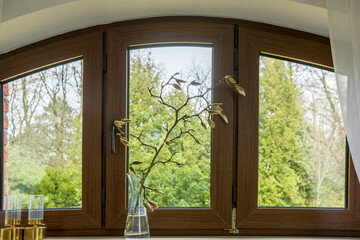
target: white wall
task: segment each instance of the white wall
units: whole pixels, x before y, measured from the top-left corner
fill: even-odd
[[[62,4],[67,2],[76,1],[74,0],[51,0],[53,1],[45,0],[2,0],[3,4],[3,9],[5,10],[2,14],[0,19],[1,21],[5,21],[24,15],[43,9],[51,7]]]
[[[288,0],[175,0],[60,0],[3,0],[3,21],[0,25],[0,54],[16,48],[47,38],[77,29],[124,20],[161,16],[203,16],[233,18],[263,22],[328,36],[326,9]]]

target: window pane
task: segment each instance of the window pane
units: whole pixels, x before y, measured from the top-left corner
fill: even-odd
[[[177,78],[189,81],[195,80],[203,85],[189,88],[189,94],[194,95],[205,90],[211,86],[212,72],[212,46],[206,46],[174,46],[152,47],[129,50],[129,118],[133,120],[129,125],[129,133],[138,135],[142,129],[147,131],[144,135],[144,141],[153,145],[159,147],[164,138],[166,132],[164,128],[170,128],[175,120],[174,111],[160,104],[157,99],[151,97],[147,88],[154,87],[154,92],[159,92],[159,87],[175,73],[179,72]],[[211,131],[203,129],[198,118],[191,121],[187,123],[187,128],[182,123],[170,134],[171,138],[179,135],[181,129],[193,129],[193,133],[202,144],[198,146],[190,135],[185,135],[168,146],[166,144],[157,160],[166,161],[175,152],[180,152],[174,156],[173,160],[187,165],[180,167],[174,163],[164,164],[158,164],[153,169],[147,180],[149,187],[162,189],[165,194],[160,195],[148,190],[147,196],[161,207],[211,207],[210,197],[211,149]],[[132,144],[129,151],[129,161],[144,161],[148,165],[154,156],[152,151],[140,146],[139,142],[134,139],[130,138]],[[186,98],[186,91],[178,91],[173,86],[169,86],[164,89],[164,99],[174,106],[179,107]],[[181,113],[193,114],[207,103],[203,100],[198,102],[192,101]],[[211,102],[211,94],[205,96],[206,100]]]
[[[28,194],[44,194],[44,208],[79,208],[82,204],[82,74],[82,59],[52,67],[17,79],[8,83],[4,87],[4,119],[5,142],[4,151],[4,165],[5,169],[4,180],[4,190],[11,194],[21,194],[23,208],[28,209]]]
[[[259,168],[258,207],[312,207],[345,208],[345,173],[346,169],[345,156],[345,134],[340,109],[334,73],[302,64],[261,56],[260,61],[259,124]]]

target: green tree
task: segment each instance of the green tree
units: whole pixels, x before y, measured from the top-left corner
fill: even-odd
[[[9,127],[9,143],[8,147],[9,155],[8,167],[9,171],[8,178],[9,194],[23,194],[23,207],[27,208],[27,194],[45,194],[45,208],[52,208],[77,207],[81,206],[82,186],[82,106],[82,61],[76,61],[36,73],[9,83],[10,96]]]
[[[194,139],[188,136],[180,139],[175,142],[162,151],[158,159],[167,160],[175,151],[180,153],[174,156],[176,161],[187,164],[180,168],[175,164],[157,165],[152,171],[148,181],[150,187],[159,187],[165,192],[165,196],[149,192],[149,198],[156,202],[160,207],[210,207],[210,172],[211,140],[210,142],[211,130],[205,131],[201,125],[199,120],[187,123],[194,131],[195,136],[202,142],[202,145],[194,144]],[[155,65],[151,53],[140,51],[132,51],[130,70],[130,90],[129,117],[133,121],[129,124],[130,132],[136,135],[143,129],[149,130],[145,134],[147,142],[158,145],[161,140],[159,137],[166,127],[166,123],[171,124],[175,119],[172,112],[162,105],[157,103],[157,100],[151,97],[148,91],[148,87],[154,87],[155,91],[160,88],[161,81],[167,78],[164,75],[164,70],[159,66]],[[133,141],[128,154],[131,161],[135,160],[140,161],[149,162],[153,156],[151,153],[139,145],[138,141]],[[172,104],[179,105],[185,98],[184,93],[168,89],[165,98]],[[193,102],[187,109],[190,113],[195,113],[197,103]],[[178,135],[180,133],[175,131],[172,136]]]
[[[270,58],[262,57],[261,60],[260,77],[259,118],[259,189],[258,202],[259,206],[284,207],[303,207],[308,206],[309,200],[310,188],[308,182],[309,177],[306,171],[305,150],[304,142],[302,101],[300,95],[293,78],[293,69],[291,63],[286,62]]]
[[[37,190],[37,194],[45,194],[44,205],[48,208],[64,208],[81,207],[81,195],[78,194],[78,178],[77,174],[79,174],[78,168],[76,166],[70,165],[65,170],[50,166],[45,169],[45,175],[39,185]]]

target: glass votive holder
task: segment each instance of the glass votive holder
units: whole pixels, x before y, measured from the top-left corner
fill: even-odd
[[[6,195],[4,200],[5,204],[5,226],[8,226],[8,228],[2,228],[1,231],[1,240],[22,240],[22,228],[16,227],[16,225],[20,225],[21,217],[21,195]]]
[[[13,226],[18,225],[20,224],[21,216],[21,195],[6,195],[5,198],[5,226]]]
[[[29,222],[32,221],[38,220],[41,221],[43,220],[44,206],[44,196],[42,195],[29,195],[29,207],[28,218]]]
[[[29,198],[28,220],[28,224],[33,226],[32,227],[26,228],[24,230],[24,240],[41,240],[45,239],[46,228],[44,223],[43,224],[44,204],[44,196],[42,195],[30,195]]]

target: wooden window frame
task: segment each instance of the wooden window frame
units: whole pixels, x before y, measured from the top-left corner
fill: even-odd
[[[247,91],[248,98],[239,99],[239,128],[241,133],[238,134],[238,192],[239,200],[237,204],[238,213],[237,226],[245,232],[253,232],[257,230],[259,234],[302,235],[329,235],[350,236],[360,229],[358,224],[359,218],[357,213],[360,209],[356,201],[359,195],[359,183],[350,156],[348,156],[347,191],[347,208],[343,209],[289,208],[261,208],[257,206],[258,184],[258,136],[259,102],[259,59],[262,53],[271,54],[331,68],[333,67],[330,44],[328,39],[317,36],[313,36],[290,30],[286,31],[271,31],[271,28],[264,29],[256,28],[251,29],[241,25],[239,29],[240,49],[239,60],[240,64],[239,77],[241,83]]]
[[[214,81],[220,79],[228,73],[232,74],[232,44],[233,26],[219,23],[191,23],[176,22],[168,23],[152,23],[126,26],[109,30],[108,37],[107,53],[108,57],[107,84],[106,95],[110,97],[106,101],[106,123],[108,130],[112,125],[112,121],[126,116],[127,90],[127,51],[129,47],[138,45],[184,43],[212,43],[214,51],[214,61],[213,65]],[[218,118],[213,119],[217,127],[213,131],[212,138],[211,181],[211,208],[197,209],[159,209],[148,215],[151,229],[161,230],[178,229],[225,229],[231,227],[231,211],[232,177],[223,173],[232,172],[232,165],[233,157],[232,153],[233,139],[221,137],[232,135],[233,120],[227,125]],[[106,184],[107,188],[106,195],[106,217],[105,226],[109,229],[124,229],[127,212],[126,207],[125,175],[127,170],[126,163],[126,151],[123,145],[117,143],[116,154],[110,154],[110,137],[108,132],[106,138]],[[233,119],[233,90],[222,86],[214,91],[213,101],[224,103],[225,109],[229,119]]]
[[[215,80],[228,74],[233,75],[246,90],[247,98],[239,97],[225,89],[218,89],[214,100],[222,102],[234,111],[226,111],[231,123],[225,126],[221,121],[216,122],[218,131],[233,134],[226,147],[219,133],[214,133],[214,144],[230,150],[225,154],[216,150],[214,156],[218,159],[226,159],[224,166],[218,169],[219,160],[214,161],[212,180],[215,184],[212,193],[213,209],[179,210],[157,210],[149,215],[151,235],[231,235],[223,229],[231,228],[231,207],[237,207],[236,225],[239,230],[239,235],[280,235],[359,236],[360,207],[357,201],[360,197],[359,183],[350,156],[348,174],[348,210],[288,209],[257,209],[258,120],[259,54],[265,52],[332,67],[330,43],[328,38],[265,24],[229,19],[194,17],[166,17],[123,22],[94,27],[69,33],[0,55],[0,80],[4,80],[47,65],[82,56],[84,60],[83,184],[83,210],[68,210],[46,211],[45,216],[49,236],[122,235],[126,217],[125,202],[125,187],[126,157],[125,149],[117,143],[116,154],[110,154],[110,127],[113,120],[126,116],[126,50],[129,45],[166,42],[211,42],[216,47],[214,61]],[[239,70],[233,70],[234,37],[234,24],[238,24],[239,51],[238,56]],[[231,193],[233,184],[237,184],[237,204],[232,206]],[[105,206],[101,203],[102,187],[106,187],[106,197]],[[103,73],[103,50],[107,55],[107,68]],[[3,224],[4,213],[0,212],[0,224]],[[26,223],[27,214],[23,214],[22,222]]]
[[[83,115],[82,160],[82,209],[76,209],[44,210],[44,216],[48,230],[74,229],[94,229],[101,228],[101,200],[99,192],[101,192],[101,148],[102,134],[101,129],[93,126],[102,126],[102,67],[102,32],[95,32],[75,37],[63,39],[43,45],[34,47],[8,56],[0,57],[0,80],[3,82],[37,70],[81,57],[83,61]],[[21,224],[26,227],[27,221],[27,210],[23,210]],[[4,210],[0,214],[0,225],[3,226],[4,222]]]

